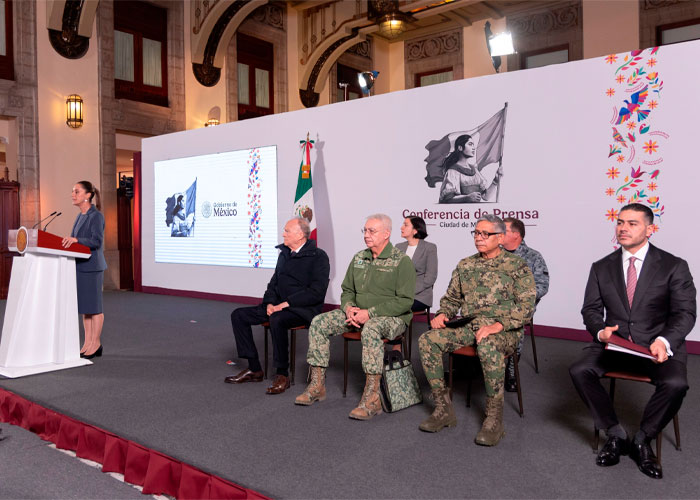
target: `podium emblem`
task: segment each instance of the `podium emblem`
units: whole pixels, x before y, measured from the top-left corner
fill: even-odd
[[[18,229],[17,234],[16,246],[19,253],[22,254],[24,253],[27,247],[28,241],[28,236],[26,228],[22,226]]]

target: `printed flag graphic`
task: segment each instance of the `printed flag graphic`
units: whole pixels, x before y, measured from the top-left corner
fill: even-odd
[[[466,133],[476,139],[476,164],[481,171],[485,166],[495,163],[500,163],[502,159],[507,106],[507,102],[503,108],[479,126],[470,130],[453,132],[446,135],[440,140],[431,140],[425,147],[428,151],[428,155],[425,159],[427,174],[425,179],[430,187],[435,187],[436,182],[442,182],[445,176],[444,163],[446,158],[455,148],[455,140]]]
[[[307,219],[311,230],[310,239],[317,240],[317,226],[314,214],[314,202],[312,184],[310,151],[313,147],[314,141],[309,140],[309,136],[307,133],[307,139],[300,141],[302,152],[302,156],[294,202],[294,206],[293,211],[295,215]]]
[[[189,220],[192,220],[191,227],[189,232],[189,236],[194,236],[194,219],[196,207],[196,200],[197,178],[195,180],[191,186],[187,189],[186,194],[186,215]],[[190,219],[190,214],[192,217]]]

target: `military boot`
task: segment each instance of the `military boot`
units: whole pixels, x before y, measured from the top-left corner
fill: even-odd
[[[376,375],[366,374],[366,383],[362,397],[357,407],[350,412],[349,417],[355,419],[364,420],[368,420],[377,414],[381,413],[382,409],[379,391],[379,387],[381,375]]]
[[[428,432],[438,432],[445,427],[452,427],[456,426],[457,422],[455,411],[449,396],[449,392],[446,388],[442,387],[438,389],[432,389],[432,397],[435,402],[435,409],[431,415],[419,425],[419,429]]]
[[[311,366],[311,380],[305,391],[295,399],[295,404],[308,406],[317,401],[324,401],[326,398],[325,379],[326,367]]]
[[[504,390],[502,386],[496,396],[486,398],[486,416],[481,429],[478,433],[475,440],[476,444],[487,446],[495,446],[505,434],[503,423]]]

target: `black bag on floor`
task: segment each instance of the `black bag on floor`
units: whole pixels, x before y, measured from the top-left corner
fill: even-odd
[[[422,402],[422,395],[410,361],[403,359],[403,354],[399,351],[390,350],[385,353],[383,370],[381,382],[382,408],[387,412],[395,412],[408,407]]]

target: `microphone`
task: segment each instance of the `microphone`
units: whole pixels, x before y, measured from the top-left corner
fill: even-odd
[[[33,225],[31,229],[33,229],[41,225],[42,222],[51,217],[57,213],[55,210],[54,212],[53,212]]]
[[[52,219],[48,221],[46,225],[45,225],[43,230],[46,231],[47,228],[50,223],[54,220],[61,215],[62,215],[62,212],[58,212]]]

